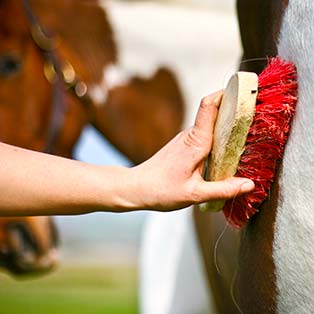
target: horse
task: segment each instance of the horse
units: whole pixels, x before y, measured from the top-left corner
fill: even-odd
[[[312,193],[314,186],[314,181],[311,175],[313,171],[313,130],[311,126],[314,122],[313,95],[311,91],[313,84],[312,74],[314,63],[312,48],[314,37],[314,3],[308,0],[280,0],[276,1],[246,0],[237,0],[238,17],[243,49],[243,57],[240,69],[259,73],[266,66],[266,58],[277,55],[292,62],[297,66],[299,91],[297,107],[288,142],[272,188],[267,199],[262,205],[258,214],[253,217],[239,234],[228,234],[220,245],[223,252],[225,242],[231,249],[231,254],[223,253],[219,256],[223,277],[219,276],[213,258],[214,244],[217,238],[214,234],[215,228],[215,217],[195,211],[195,220],[207,273],[208,281],[212,288],[218,313],[278,313],[312,313],[314,306],[313,270],[314,266],[313,233]]]
[[[52,1],[44,0],[0,0],[0,141],[7,143],[70,158],[83,128],[88,122],[134,163],[139,163],[147,159],[180,130],[184,112],[184,105],[179,85],[175,76],[169,68],[163,67],[148,77],[135,76],[124,72],[119,65],[119,51],[115,42],[114,33],[104,7],[94,0],[87,1],[65,0]],[[13,218],[3,217],[0,221],[0,231],[1,265],[18,274],[49,270],[57,265],[56,245],[57,235],[51,217],[21,217]]]

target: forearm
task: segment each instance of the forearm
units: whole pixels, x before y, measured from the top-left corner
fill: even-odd
[[[137,206],[127,199],[128,195],[136,190],[136,179],[132,174],[132,170],[124,167],[100,167],[72,160],[22,149],[4,144],[0,144],[0,216],[23,215],[57,215],[80,214],[95,211],[127,211],[133,209]]]

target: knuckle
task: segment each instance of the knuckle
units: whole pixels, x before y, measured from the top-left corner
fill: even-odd
[[[193,183],[195,184],[191,184],[188,188],[188,190],[187,194],[190,195],[190,200],[191,200],[193,204],[197,204],[203,201],[202,195],[199,189],[197,184]]]
[[[222,191],[222,198],[225,199],[229,199],[235,197],[236,195],[234,187],[229,183],[226,183],[224,189]]]
[[[215,108],[216,107],[216,103],[215,98],[210,95],[208,96],[206,96],[201,99],[200,107],[202,108],[206,108],[206,109],[211,107]]]
[[[189,129],[188,129],[186,133],[185,139],[184,140],[187,147],[192,147],[194,148],[203,146],[202,145],[202,143],[199,132],[193,127]]]

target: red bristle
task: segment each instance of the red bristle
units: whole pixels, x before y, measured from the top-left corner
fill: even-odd
[[[278,164],[282,157],[294,113],[297,100],[297,74],[295,66],[291,63],[277,57],[270,59],[268,65],[259,76],[258,81],[258,86],[259,92],[257,98],[257,102],[255,116],[247,138],[245,149],[241,157],[238,170],[235,176],[251,178],[255,183],[255,191],[226,202],[223,210],[228,222],[233,226],[240,228],[257,212],[259,207],[266,198],[269,192],[274,179]]]

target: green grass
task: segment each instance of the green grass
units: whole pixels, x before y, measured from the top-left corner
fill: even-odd
[[[137,307],[137,293],[136,272],[135,268],[117,267],[118,268],[82,267],[71,267],[61,268],[57,271],[51,274],[36,279],[20,280],[11,279],[7,274],[0,274],[0,313],[3,314],[109,314],[135,314],[138,312]]]

